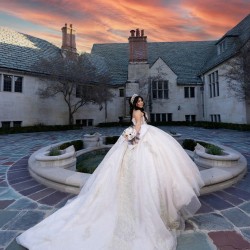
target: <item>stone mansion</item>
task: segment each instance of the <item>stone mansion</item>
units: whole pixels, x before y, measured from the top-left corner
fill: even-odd
[[[106,103],[104,108],[100,111],[98,105],[92,104],[87,104],[80,108],[74,116],[75,123],[85,126],[95,125],[105,122],[116,122],[128,116],[128,98],[135,93],[142,95],[146,104],[145,108],[150,117],[150,121],[205,121],[246,124],[250,124],[250,105],[245,101],[239,101],[229,90],[225,74],[228,64],[239,52],[245,46],[250,43],[250,14],[225,34],[218,40],[212,41],[155,42],[148,42],[143,30],[131,30],[128,39],[128,43],[116,43],[94,44],[89,55],[91,61],[98,65],[104,65],[110,70],[111,78],[109,85],[114,95],[112,100]],[[68,111],[62,96],[58,95],[54,98],[40,99],[37,93],[41,81],[37,74],[33,71],[33,67],[39,58],[62,54],[64,50],[76,52],[75,34],[72,25],[62,27],[62,47],[60,48],[44,40],[5,28],[0,26],[0,127],[27,126],[39,124],[52,125],[64,125],[68,123]]]

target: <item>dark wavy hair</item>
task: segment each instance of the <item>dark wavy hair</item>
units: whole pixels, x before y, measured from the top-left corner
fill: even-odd
[[[144,101],[143,97],[142,97],[139,95],[135,97],[133,101],[133,103],[131,103],[131,99],[132,97],[129,98],[130,112],[130,116],[132,121],[133,110],[140,110],[143,114],[146,121],[147,121],[146,112],[145,114],[144,108],[140,108],[136,106],[136,102],[137,103],[139,98],[143,99],[141,100]]]

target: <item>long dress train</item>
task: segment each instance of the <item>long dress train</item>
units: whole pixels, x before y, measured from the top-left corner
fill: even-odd
[[[177,141],[169,135],[158,128],[148,125],[144,122],[141,126],[140,139],[137,145],[131,145],[121,136],[117,142],[109,151],[103,160],[84,186],[78,196],[59,210],[17,237],[17,242],[31,250],[109,250],[176,250],[176,230],[184,229],[184,219],[190,217],[199,209],[200,205],[198,198],[200,188],[203,184],[199,171],[196,166]]]

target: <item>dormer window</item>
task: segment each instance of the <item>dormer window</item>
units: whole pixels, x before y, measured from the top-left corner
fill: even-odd
[[[225,51],[227,46],[226,45],[226,41],[224,40],[220,42],[217,46],[218,55],[219,55]]]

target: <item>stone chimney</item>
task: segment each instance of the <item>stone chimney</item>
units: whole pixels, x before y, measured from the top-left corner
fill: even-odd
[[[131,63],[147,63],[148,58],[147,57],[147,36],[144,36],[144,30],[143,30],[135,29],[137,30],[132,30],[130,31],[131,35],[128,39],[129,41],[130,52],[129,61]]]
[[[69,28],[68,26],[67,28],[67,22],[64,27],[60,30],[62,30],[62,45],[61,49],[65,52],[77,53],[76,47],[75,36],[75,30],[73,30],[72,25],[71,23]]]

